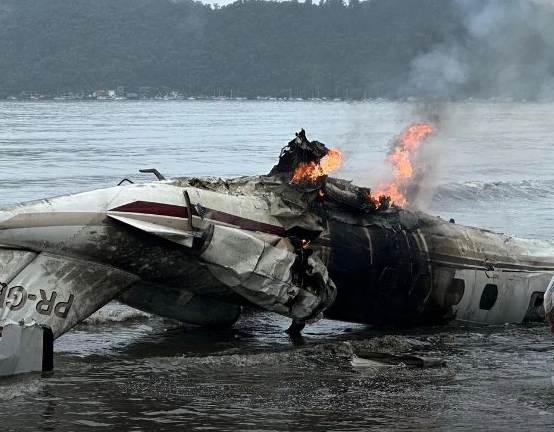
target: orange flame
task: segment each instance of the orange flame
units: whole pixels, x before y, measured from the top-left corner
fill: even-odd
[[[411,125],[401,134],[395,138],[395,146],[391,153],[387,159],[394,167],[394,179],[391,183],[379,185],[373,192],[371,198],[378,208],[379,206],[379,200],[374,197],[384,196],[389,197],[392,203],[402,206],[408,204],[407,199],[400,190],[401,186],[412,176],[413,172],[411,157],[413,153],[425,138],[434,131],[434,127],[430,124],[416,124]]]
[[[295,170],[292,177],[291,182],[294,183],[304,179],[314,182],[320,177],[327,174],[341,165],[342,157],[340,150],[332,147],[326,155],[317,162],[303,162],[298,165]]]

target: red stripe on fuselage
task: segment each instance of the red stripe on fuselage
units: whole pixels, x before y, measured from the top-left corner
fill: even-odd
[[[196,206],[192,206],[192,215],[209,219],[223,223],[236,226],[242,229],[267,233],[282,236],[286,230],[282,227],[264,223],[250,219],[204,207],[201,216],[195,207]],[[187,207],[162,203],[140,201],[135,201],[109,210],[111,211],[128,212],[146,214],[185,218],[189,217]]]
[[[111,209],[108,211],[114,211],[138,213],[156,215],[160,215],[173,217],[188,218],[188,211],[186,207],[175,205],[160,203],[141,201],[136,201],[116,208]],[[193,215],[198,216],[196,209],[193,206],[192,211]]]

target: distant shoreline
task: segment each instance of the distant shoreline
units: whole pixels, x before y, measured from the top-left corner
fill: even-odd
[[[180,101],[184,102],[205,101],[248,102],[262,101],[271,102],[331,102],[335,103],[339,102],[344,103],[400,103],[427,104],[431,105],[447,103],[510,103],[533,104],[545,104],[554,103],[554,99],[534,100],[519,100],[511,98],[488,98],[490,99],[469,98],[457,100],[433,100],[419,99],[412,97],[395,99],[377,98],[358,99],[332,98],[290,98],[268,97],[255,97],[251,98],[241,97],[199,97],[162,98],[158,97],[146,98],[111,98],[107,97],[103,98],[63,98],[55,97],[33,98],[24,98],[14,97],[0,98],[0,101],[17,102],[82,102],[155,102]]]

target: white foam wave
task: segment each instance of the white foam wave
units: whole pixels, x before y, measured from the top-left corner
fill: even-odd
[[[522,181],[504,182],[492,182],[470,181],[462,183],[451,183],[439,186],[436,190],[433,196],[433,201],[440,202],[447,200],[458,201],[469,201],[473,202],[480,201],[504,201],[507,199],[515,199],[527,201],[535,201],[550,197],[554,188],[554,181],[536,180],[520,180]]]
[[[2,390],[0,393],[0,401],[6,401],[21,397],[25,397],[39,392],[43,386],[43,382],[40,381],[40,373],[31,373],[29,374],[25,374],[12,377],[3,378],[0,382]]]
[[[198,356],[156,357],[148,359],[148,365],[154,370],[173,370],[178,371],[184,369],[221,370],[235,369],[240,370],[244,369],[249,370],[261,367],[267,371],[278,371],[281,367],[294,366],[294,368],[311,367],[315,364],[322,369],[327,365],[332,367],[349,365],[349,361],[352,354],[352,346],[356,350],[376,351],[394,354],[410,352],[415,349],[420,350],[426,350],[432,344],[402,337],[389,335],[365,340],[339,341],[320,344],[311,344],[300,347],[277,351],[267,351],[251,353],[224,353],[216,355]]]
[[[149,314],[114,301],[95,312],[84,321],[85,324],[99,324],[113,322],[122,322],[142,320],[147,320],[153,317]]]

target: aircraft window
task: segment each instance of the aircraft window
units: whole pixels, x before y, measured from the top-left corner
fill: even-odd
[[[543,304],[544,292],[533,292],[531,296],[530,300],[526,314],[524,318],[524,322],[533,321],[540,321],[544,316],[544,309]]]
[[[484,288],[482,294],[479,307],[483,310],[491,310],[495,303],[497,299],[498,295],[498,289],[496,285],[492,284],[487,284]]]
[[[463,279],[454,278],[446,292],[445,297],[444,304],[450,306],[457,305],[461,300],[465,291],[465,283]]]

